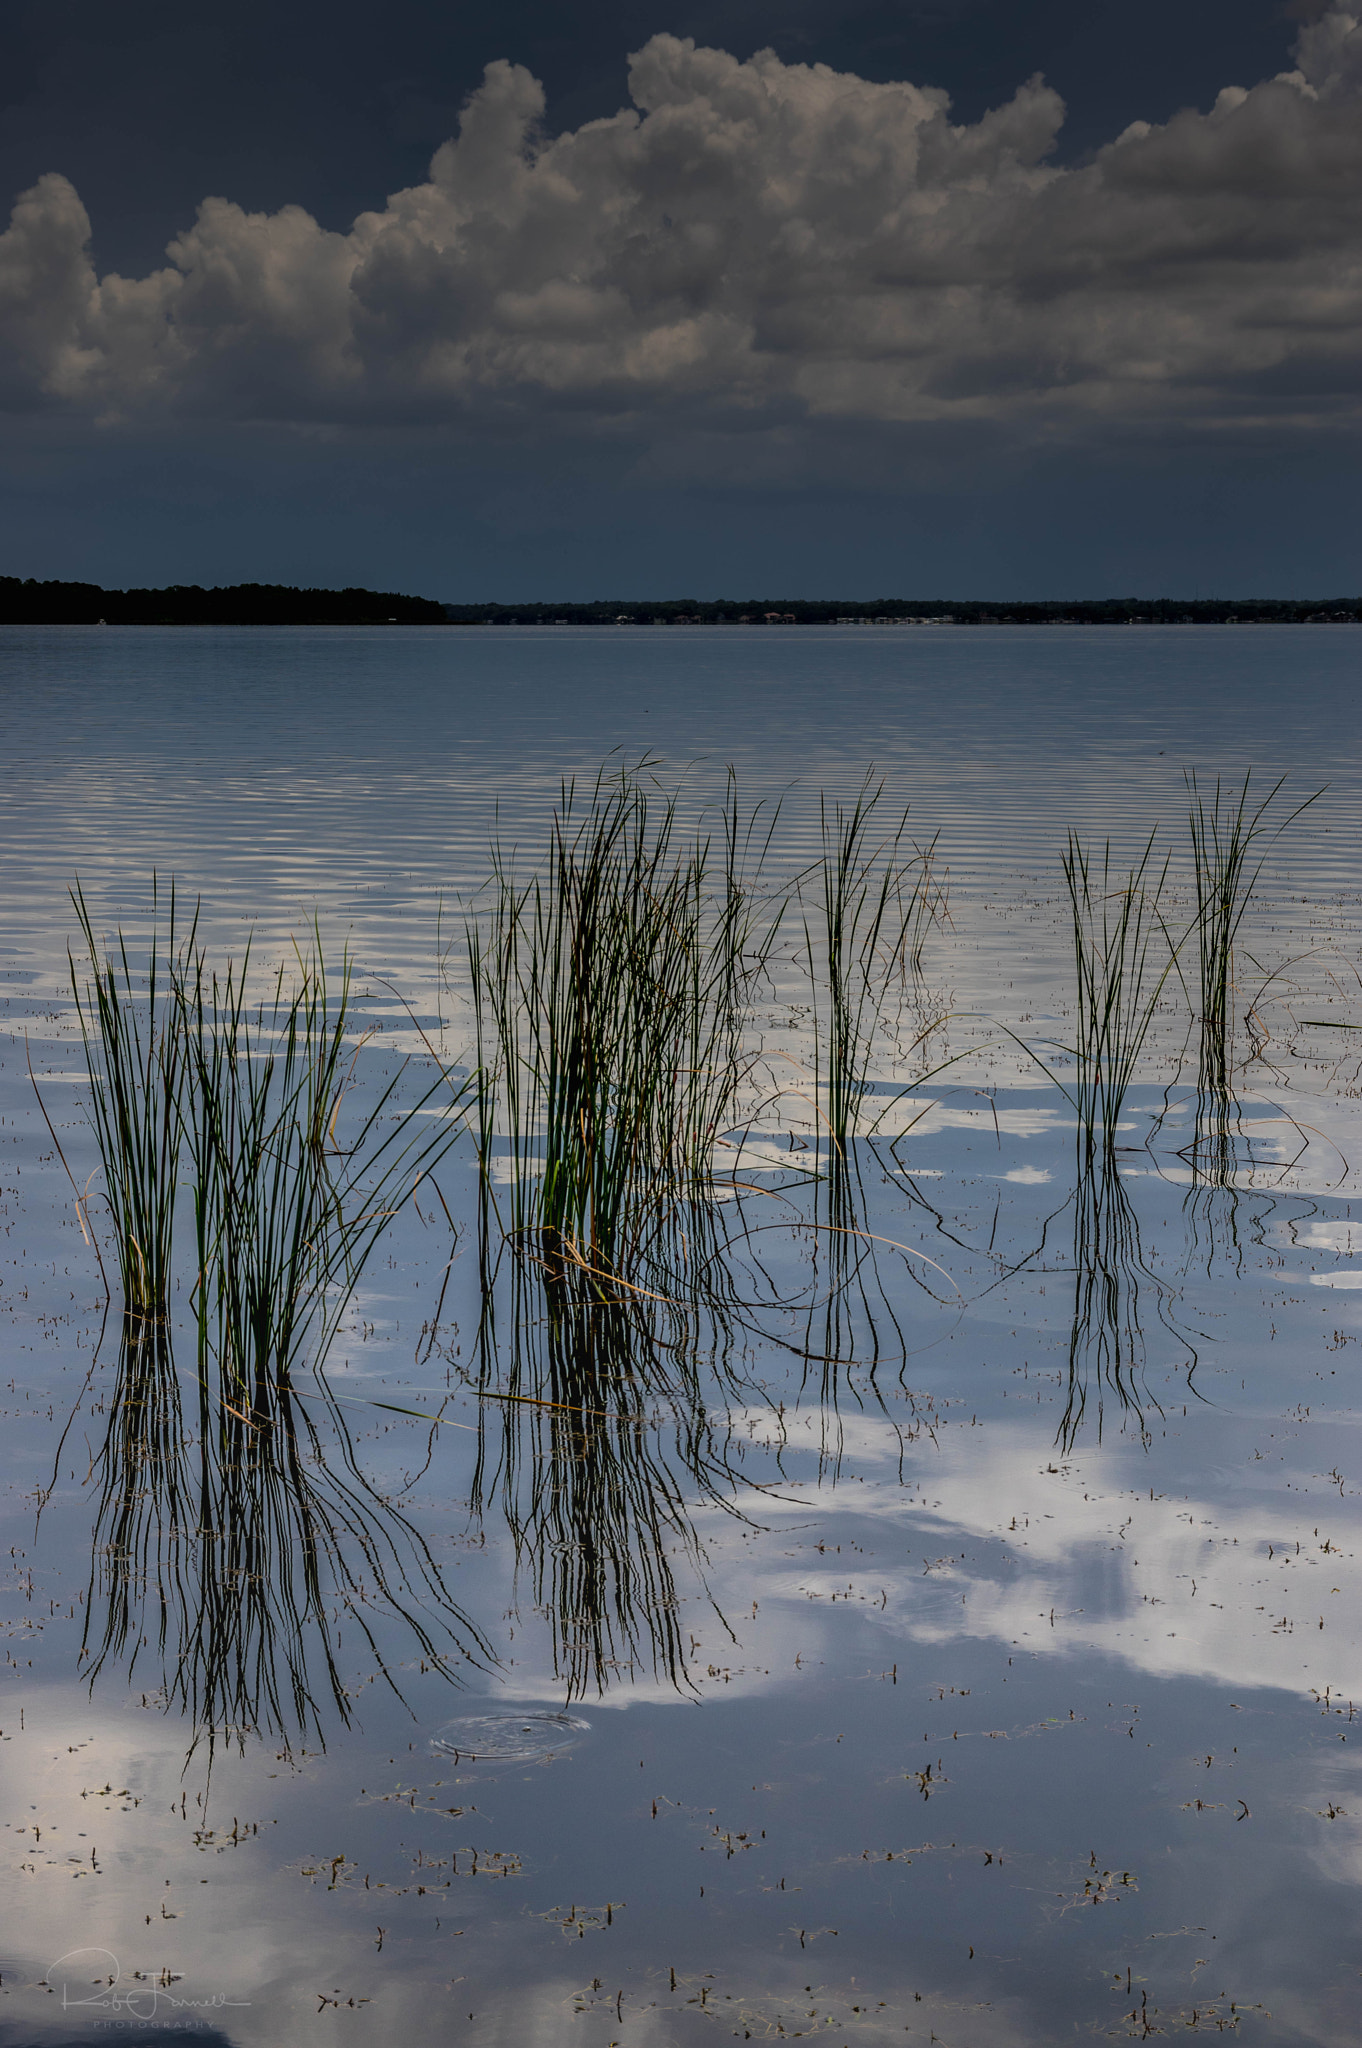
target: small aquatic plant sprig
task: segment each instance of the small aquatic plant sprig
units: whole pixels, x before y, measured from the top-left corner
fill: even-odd
[[[1236,792],[1217,781],[1208,803],[1194,771],[1187,771],[1198,948],[1198,1086],[1202,1094],[1227,1094],[1232,1081],[1234,960],[1239,933],[1269,851],[1281,834],[1324,792],[1315,792],[1282,817],[1270,818],[1271,807],[1286,782],[1281,776],[1251,808],[1251,769]]]
[[[780,920],[757,893],[774,819],[759,805],[744,813],[731,780],[717,833],[681,834],[675,796],[654,796],[636,773],[602,774],[583,802],[572,784],[564,784],[545,862],[522,881],[510,856],[495,848],[491,908],[466,926],[477,1040],[478,1139],[485,1193],[504,1217],[506,1234],[536,1233],[544,1250],[609,1277],[636,1263],[658,1210],[691,1198],[711,1180],[714,1137],[730,1124],[753,1061],[744,1046],[744,1026]],[[506,1196],[497,1197],[494,1175],[506,1172]]]
[[[90,1115],[103,1172],[103,1193],[112,1221],[125,1313],[139,1319],[165,1316],[170,1286],[173,1232],[183,1135],[180,1098],[184,1072],[184,1045],[174,993],[175,965],[194,956],[198,912],[177,948],[175,887],[171,884],[165,933],[159,927],[160,889],[153,876],[153,925],[144,974],[135,973],[121,929],[111,950],[100,946],[79,880],[70,891],[90,964],[84,975],[67,949],[73,1000],[90,1079]]]

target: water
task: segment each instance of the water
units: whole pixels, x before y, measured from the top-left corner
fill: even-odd
[[[1362,1331],[1358,1061],[1343,1023],[1362,1021],[1356,640],[1347,629],[186,632],[8,631],[0,645],[6,740],[0,1295],[7,1313],[0,1632],[0,2040],[286,2043],[329,2028],[353,2040],[666,2046],[696,2038],[940,2041],[967,2048],[1234,2029],[1264,2044],[1357,2039],[1362,1475],[1351,1376]],[[815,844],[817,790],[852,791],[872,761],[949,866],[951,925],[931,938],[926,969],[957,1066],[918,1089],[863,1172],[861,1237],[837,1265],[775,1125],[753,1144],[732,1304],[625,1395],[649,1324],[583,1343],[498,1285],[497,1379],[479,1399],[477,1253],[419,1196],[366,1271],[300,1471],[247,1487],[269,1534],[246,1570],[194,1535],[192,1485],[201,1475],[191,1351],[175,1353],[183,1428],[166,1456],[110,1428],[121,1360],[59,1158],[32,1101],[24,1044],[76,1179],[93,1167],[64,982],[76,872],[100,924],[145,927],[152,868],[202,897],[209,939],[274,955],[314,917],[350,942],[380,1036],[364,1057],[376,1072],[396,1049],[463,1042],[456,940],[490,832],[534,842],[564,773],[591,774],[610,750],[656,756],[703,804],[731,761],[753,797],[785,797],[775,855],[788,873]],[[1271,857],[1247,941],[1266,974],[1267,1057],[1246,1075],[1227,1186],[1193,1176],[1192,1109],[1172,1006],[1127,1112],[1119,1177],[1075,1201],[1073,1132],[1064,1099],[1000,1031],[1062,1039],[1069,987],[1058,854],[1067,824],[1133,850],[1159,818],[1180,845],[1184,766],[1234,775],[1248,765],[1326,794]],[[456,1150],[441,1184],[458,1222],[473,1214],[471,1170]],[[590,1375],[604,1409],[572,1417],[545,1403]],[[132,1526],[150,1588],[114,1567]]]

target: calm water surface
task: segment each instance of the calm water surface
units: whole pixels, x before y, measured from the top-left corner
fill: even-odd
[[[1232,2030],[1263,2044],[1362,2042],[1362,1458],[1355,1379],[1362,1336],[1362,1040],[1362,807],[1357,634],[1345,628],[995,630],[4,631],[0,648],[4,724],[0,1272],[6,1331],[0,1443],[0,2042],[442,2043],[657,2048],[713,2038],[994,2048]],[[456,1148],[441,1186],[461,1235],[424,1200],[380,1244],[336,1349],[301,1468],[248,1479],[255,1550],[231,1557],[205,1537],[192,1344],[176,1351],[164,1438],[149,1446],[27,1062],[77,1180],[94,1168],[66,986],[75,875],[101,927],[145,931],[153,869],[200,899],[209,942],[274,957],[312,919],[351,948],[374,1021],[361,1087],[428,1035],[455,1058],[464,1033],[458,942],[491,836],[537,845],[563,775],[591,775],[609,755],[650,759],[702,809],[732,765],[749,796],[780,804],[771,872],[793,874],[817,842],[819,790],[849,794],[872,763],[949,874],[950,921],[930,938],[921,997],[957,1065],[921,1086],[861,1160],[857,1252],[833,1257],[786,1157],[797,1114],[754,1140],[729,1307],[654,1351],[645,1313],[624,1333],[566,1332],[502,1272],[482,1331],[469,1160]],[[1271,854],[1240,962],[1268,1041],[1245,1074],[1218,1184],[1191,1168],[1194,1110],[1172,1001],[1128,1120],[1115,1186],[1077,1188],[1065,1099],[1009,1039],[1063,1039],[1069,981],[1059,855],[1068,826],[1134,851],[1156,823],[1182,862],[1186,768],[1234,776],[1248,767],[1322,798]],[[771,996],[773,1044],[798,993],[790,961]]]

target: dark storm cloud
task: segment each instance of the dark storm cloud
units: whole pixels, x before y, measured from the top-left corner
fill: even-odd
[[[750,59],[656,35],[630,60],[631,109],[550,135],[543,90],[525,67],[494,61],[425,178],[339,232],[297,205],[257,212],[211,197],[169,247],[170,264],[135,280],[96,272],[81,196],[55,172],[23,194],[0,246],[4,403],[125,421],[145,417],[268,420],[325,429],[388,424],[536,425],[552,417],[610,433],[669,434],[681,418],[720,445],[728,432],[807,421],[979,425],[1070,437],[1194,417],[1202,431],[1331,430],[1358,417],[1362,330],[1362,28],[1337,8],[1301,27],[1292,70],[1155,125],[1137,121],[1083,164],[1056,162],[1064,105],[1039,77],[973,121],[956,121],[943,90],[868,79],[759,52]]]

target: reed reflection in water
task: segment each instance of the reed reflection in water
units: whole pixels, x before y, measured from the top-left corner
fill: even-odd
[[[406,1651],[450,1681],[492,1660],[491,1645],[451,1597],[428,1544],[411,1519],[378,1491],[360,1469],[350,1431],[322,1375],[306,1398],[281,1378],[261,1394],[249,1414],[207,1377],[182,1381],[165,1324],[128,1318],[123,1325],[104,1441],[91,1467],[98,1493],[83,1655],[91,1687],[106,1669],[125,1664],[130,1682],[147,1659],[166,1708],[179,1708],[194,1723],[194,1744],[259,1735],[324,1740],[329,1723],[349,1726],[355,1693],[377,1679],[402,1698],[392,1667],[391,1624],[397,1623]],[[357,1630],[364,1672],[338,1654],[342,1628]]]
[[[934,1338],[959,1320],[951,1283],[929,1260],[939,1293],[914,1274],[907,1249],[864,1228],[857,1174],[840,1153],[835,1170],[800,1177],[778,1196],[783,1218],[769,1222],[754,1190],[741,1181],[656,1216],[646,1266],[631,1281],[584,1264],[569,1242],[556,1249],[543,1234],[501,1240],[489,1207],[483,1210],[483,1309],[472,1381],[482,1405],[471,1503],[478,1516],[503,1515],[521,1574],[550,1629],[554,1667],[569,1702],[648,1674],[681,1691],[691,1690],[682,1603],[698,1594],[727,1628],[709,1585],[701,1522],[715,1511],[760,1529],[765,1501],[783,1494],[793,1455],[814,1459],[818,1483],[835,1484],[842,1466],[844,1408],[872,1408],[897,1434],[900,1451],[924,1429],[902,1373],[911,1351],[907,1316],[882,1268],[888,1258],[913,1275],[912,1299],[927,1298]],[[907,1409],[890,1410],[890,1388]]]
[[[1237,1103],[1226,1090],[1214,1088],[1199,1092],[1195,1106],[1192,1138],[1180,1155],[1190,1170],[1191,1182],[1183,1202],[1188,1266],[1195,1261],[1210,1277],[1219,1261],[1226,1260],[1237,1272],[1242,1271],[1244,1250],[1240,1234],[1238,1176],[1253,1165],[1252,1144]]]
[[[1078,1177],[1073,1198],[1074,1220],[1073,1248],[1074,1300],[1068,1347],[1068,1387],[1057,1439],[1066,1451],[1072,1448],[1085,1422],[1093,1421],[1101,1440],[1109,1397],[1114,1396],[1120,1413],[1134,1422],[1143,1440],[1149,1441],[1146,1412],[1164,1413],[1159,1400],[1149,1389],[1147,1327],[1152,1302],[1154,1320],[1171,1342],[1190,1389],[1199,1355],[1179,1311],[1180,1290],[1153,1267],[1145,1251],[1139,1220],[1114,1155],[1105,1151],[1089,1152],[1080,1135]]]
[[[757,1486],[743,1471],[730,1420],[733,1407],[759,1390],[743,1378],[730,1319],[707,1284],[702,1242],[707,1220],[698,1208],[670,1230],[676,1261],[663,1271],[655,1240],[647,1288],[594,1274],[574,1259],[521,1255],[514,1246],[488,1275],[477,1349],[476,1383],[481,1409],[472,1501],[476,1513],[499,1509],[510,1533],[517,1565],[550,1627],[554,1667],[569,1700],[604,1691],[621,1676],[650,1674],[683,1691],[689,1686],[680,1599],[695,1584],[707,1595],[705,1548],[696,1526],[696,1509],[714,1507],[745,1519],[738,1495]]]

